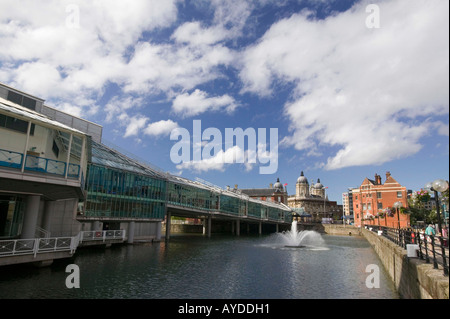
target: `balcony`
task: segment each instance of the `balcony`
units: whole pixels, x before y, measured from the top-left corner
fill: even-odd
[[[59,161],[42,157],[32,155],[20,153],[2,149],[0,149],[0,167],[4,167],[18,169],[22,169],[22,165],[24,170],[47,174],[57,175],[58,176],[76,179],[80,178],[80,165],[76,164]],[[25,166],[23,162],[25,157]]]

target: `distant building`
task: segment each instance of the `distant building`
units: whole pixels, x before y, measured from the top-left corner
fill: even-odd
[[[329,218],[338,219],[342,217],[342,210],[336,201],[329,201],[326,193],[326,189],[320,181],[320,179],[310,185],[302,170],[299,178],[297,179],[296,188],[296,194],[288,197],[288,206],[294,208],[303,208],[305,212],[312,216],[312,220],[318,222],[322,220],[322,218]]]
[[[396,202],[400,202],[402,207],[408,207],[407,194],[407,189],[396,181],[391,175],[390,172],[386,172],[386,179],[384,183],[381,182],[381,176],[375,174],[375,180],[365,178],[359,188],[352,189],[353,199],[354,220],[356,226],[371,225],[378,225],[392,227],[398,227],[400,222],[400,227],[406,227],[410,225],[409,215],[401,213],[397,216],[397,211],[394,205]]]
[[[288,204],[288,195],[285,186],[281,184],[281,183],[278,177],[275,184],[270,184],[268,188],[261,188],[243,189],[239,189],[240,192],[252,198],[259,199],[259,200],[268,201],[276,203],[282,203],[286,205]],[[237,190],[237,185],[235,187]]]

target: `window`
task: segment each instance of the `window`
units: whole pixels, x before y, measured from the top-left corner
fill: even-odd
[[[26,134],[27,132],[28,126],[28,122],[12,117],[0,114],[0,127],[8,128],[9,129]],[[34,135],[34,132],[35,126],[33,123],[30,128],[30,135]]]
[[[402,198],[402,193],[403,192],[399,191],[397,193],[397,198]]]
[[[8,91],[8,93],[7,100],[25,107],[31,109],[31,110],[35,110],[36,106],[36,101],[32,99],[12,91]]]
[[[377,207],[377,209],[382,209],[383,207],[383,206],[382,202],[378,202]]]
[[[380,199],[382,198],[381,192],[377,192],[377,198]]]
[[[59,147],[57,145],[55,140],[53,140],[53,143],[52,150],[56,157],[57,159],[59,156]]]

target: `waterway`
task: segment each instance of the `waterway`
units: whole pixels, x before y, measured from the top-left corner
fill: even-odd
[[[55,261],[53,265],[43,268],[36,268],[22,265],[0,267],[0,298],[56,298],[173,299],[316,299],[395,299],[399,297],[381,262],[367,241],[361,237],[321,235],[322,241],[316,245],[299,248],[291,248],[281,245],[273,235],[258,236],[213,235],[210,239],[199,235],[172,235],[169,242],[128,245],[117,245],[110,248],[82,248],[70,259]],[[78,265],[80,288],[66,288],[66,280],[70,273],[65,271],[68,264]],[[375,265],[379,270],[379,285],[369,289],[365,282],[374,272],[367,272],[367,265]]]

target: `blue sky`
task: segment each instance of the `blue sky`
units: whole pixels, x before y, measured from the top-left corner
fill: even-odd
[[[103,125],[103,139],[169,172],[193,179],[197,177],[222,187],[258,188],[267,186],[278,178],[287,185],[289,194],[294,194],[296,181],[302,171],[311,182],[321,181],[325,185],[330,199],[341,202],[341,194],[349,187],[359,186],[365,177],[373,178],[376,173],[384,177],[387,170],[407,189],[418,190],[429,181],[439,178],[449,179],[449,3],[445,0],[337,1],[307,0],[273,1],[269,0],[189,1],[165,0],[99,1],[1,0],[0,5],[0,81],[46,100],[48,105]],[[260,163],[212,163],[207,160],[178,164],[172,162],[170,152],[176,141],[169,139],[174,128],[185,128],[193,135],[193,120],[201,120],[202,130],[215,127],[225,136],[225,128],[278,129],[278,170],[272,174],[259,174]],[[251,153],[247,143],[243,148],[230,148],[238,157]],[[227,144],[222,150],[229,156]]]

